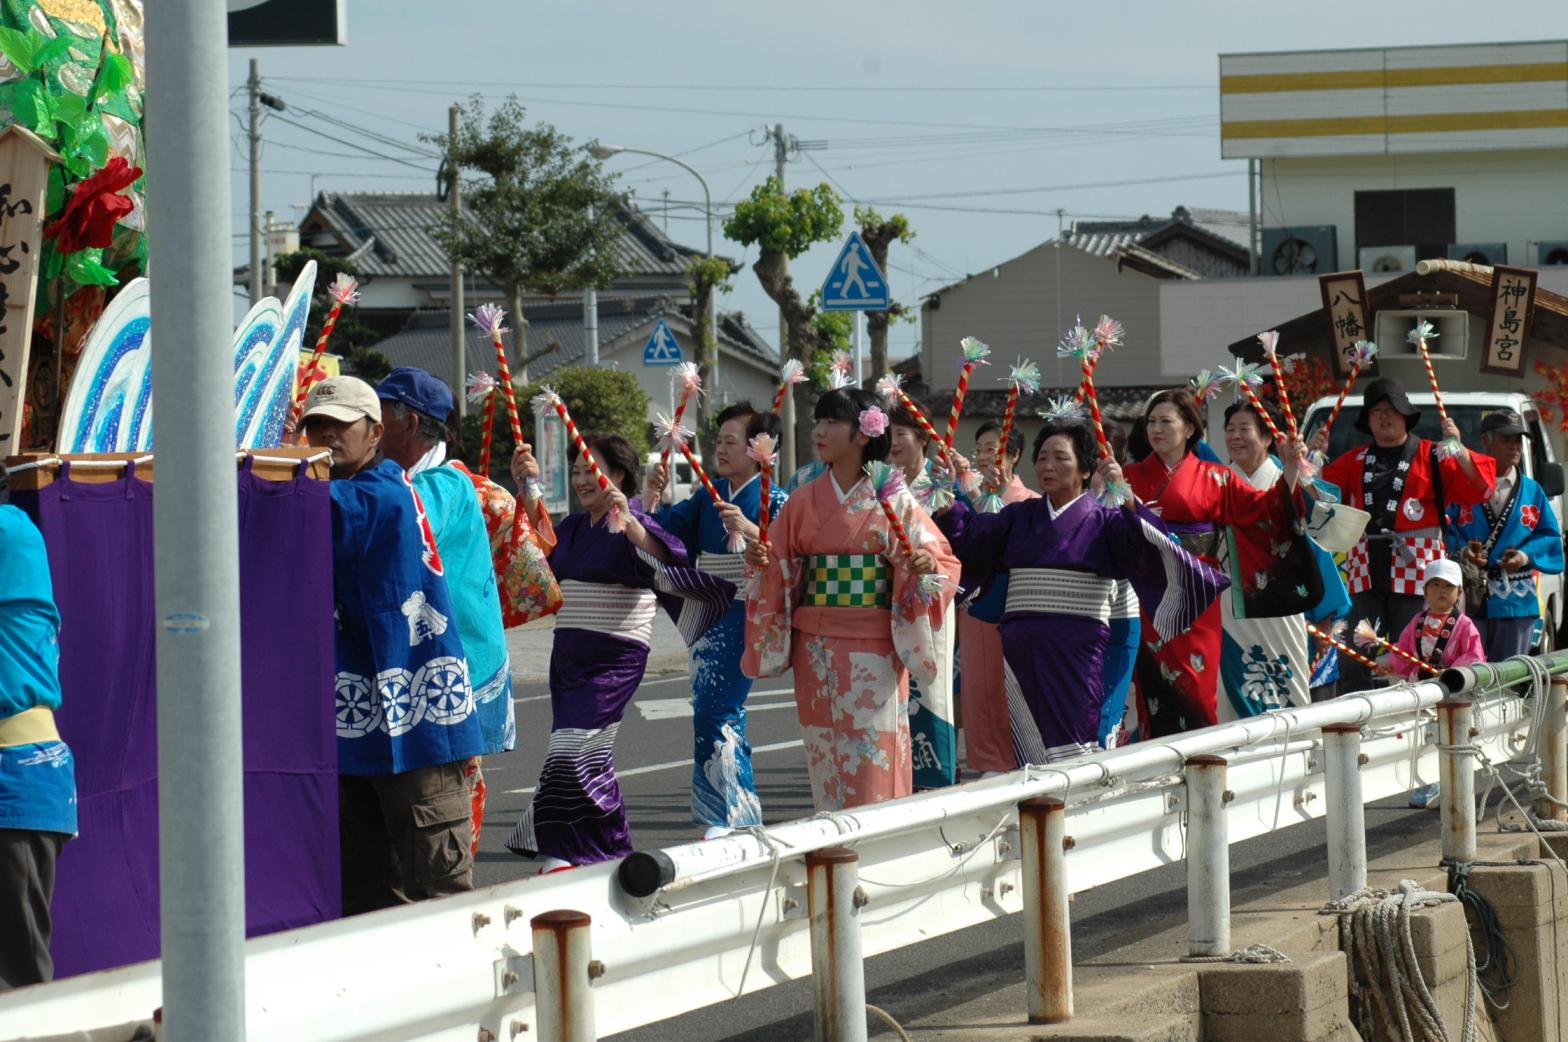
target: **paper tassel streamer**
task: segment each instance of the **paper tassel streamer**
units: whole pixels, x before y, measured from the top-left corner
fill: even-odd
[[[1080,363],[1082,400],[1088,408],[1102,459],[1112,458],[1112,449],[1106,436],[1094,386],[1092,361],[1100,348],[1092,334],[1079,323],[1065,335],[1057,350],[1058,358],[1074,358]],[[1132,489],[1124,479],[1107,482],[1100,495],[1101,502],[1111,506],[1121,506],[1132,501]]]
[[[1046,409],[1040,410],[1038,415],[1048,421],[1079,421],[1087,419],[1087,413],[1080,400],[1070,397],[1063,396],[1053,398]]]
[[[991,492],[980,496],[977,505],[977,510],[982,513],[997,513],[1001,511],[1005,504],[999,493]]]
[[[923,409],[903,391],[900,378],[895,374],[889,372],[879,380],[876,386],[876,391],[888,405],[890,410],[895,406],[901,406],[912,416],[923,432],[936,444],[939,455],[945,464],[949,462],[951,455],[941,436],[935,429]]]
[[[310,386],[314,383],[320,361],[343,308],[359,302],[358,281],[346,273],[340,272],[328,290],[332,303],[305,370],[305,376],[297,389],[287,428],[292,431],[298,424]]]
[[[1361,340],[1355,343],[1349,372],[1325,424],[1328,429],[1332,430],[1333,425],[1356,381],[1362,368],[1371,363],[1377,355],[1378,347],[1373,341]]]
[[[505,397],[514,445],[521,445],[524,441],[514,386],[512,381],[502,337],[506,329],[502,324],[505,316],[504,310],[494,304],[484,304],[468,317],[482,330],[490,335],[496,355],[498,382]],[[564,416],[564,403],[561,408]]]
[[[840,350],[832,352],[832,358],[830,363],[828,379],[830,389],[841,389],[852,385],[852,379],[850,375],[851,365],[849,352]]]
[[[470,374],[466,391],[467,400],[472,404],[484,404],[484,409],[481,432],[482,436],[479,463],[480,473],[488,477],[490,466],[493,440],[495,401],[498,388],[496,380],[488,373],[483,371]]]
[[[1424,661],[1395,644],[1383,638],[1377,631],[1375,624],[1365,618],[1357,623],[1354,632],[1354,642],[1364,648],[1381,648],[1398,656],[1428,675],[1435,676],[1443,671]]]
[[[552,388],[545,386],[533,400],[536,414],[554,412],[560,418],[579,453],[588,463],[601,491],[609,491],[611,484],[569,413],[563,400]],[[625,528],[625,519],[620,508],[616,505],[611,507],[608,516],[608,526],[611,532],[621,533]]]
[[[914,548],[909,536],[892,503],[893,498],[905,488],[902,470],[893,464],[884,461],[867,463],[864,469],[890,528],[906,558],[913,558]],[[922,602],[929,604],[934,596],[941,591],[944,576],[931,574],[922,576],[917,582],[916,591]]]
[[[1333,646],[1341,653],[1380,674],[1400,679],[1386,667],[1368,657],[1334,636],[1311,623],[1307,623],[1306,627],[1309,634],[1321,641]]]
[[[1429,352],[1428,341],[1439,336],[1429,322],[1423,320],[1418,322],[1408,335],[1408,340],[1417,347],[1425,369],[1439,415],[1440,420],[1446,424],[1448,417]],[[1438,455],[1444,459],[1457,457],[1462,450],[1462,445],[1458,438],[1446,437],[1438,445]]]
[[[768,530],[770,521],[771,505],[770,495],[772,475],[777,463],[776,443],[772,435],[763,432],[753,437],[748,444],[747,456],[759,464],[760,499],[758,522],[759,533],[758,542],[764,546],[768,545]]]
[[[1225,380],[1222,374],[1213,372],[1208,369],[1202,369],[1190,382],[1194,396],[1199,404],[1205,404],[1217,397],[1225,384]]]
[[[964,337],[961,342],[963,356],[960,373],[951,408],[947,427],[942,442],[947,454],[951,454],[953,441],[961,414],[971,375],[974,369],[980,365],[988,364],[989,347],[974,337]]]
[[[1298,429],[1285,379],[1285,364],[1276,352],[1279,336],[1278,331],[1269,331],[1261,334],[1258,338],[1271,367],[1275,382],[1277,395],[1286,423],[1286,428],[1291,439],[1297,437]]]
[[[917,503],[929,513],[937,513],[947,509],[953,505],[955,499],[951,478],[945,477],[938,479],[927,473],[923,473],[910,483],[909,488]]]
[[[999,475],[1004,466],[1020,393],[1036,394],[1039,389],[1041,377],[1039,367],[1033,362],[1020,358],[1011,370],[1007,398],[997,451],[996,466]]]

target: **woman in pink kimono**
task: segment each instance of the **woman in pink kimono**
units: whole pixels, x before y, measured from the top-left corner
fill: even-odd
[[[969,770],[978,774],[1013,771],[1017,766],[1004,679],[1003,648],[998,624],[1006,598],[1006,581],[995,583],[985,598],[971,602],[958,612],[958,635],[962,658],[960,677],[965,756]],[[1001,424],[988,421],[977,430],[975,461],[983,476],[981,511],[995,512],[1012,503],[1039,498],[1039,494],[1027,488],[1014,471],[1024,448],[1024,434],[1016,428],[1010,431],[1006,455],[998,468]]]
[[[792,670],[815,807],[820,811],[862,806],[907,795],[913,790],[907,690],[911,672],[923,686],[934,684],[937,668],[934,635],[952,598],[960,567],[943,536],[906,490],[890,500],[914,547],[913,556],[904,554],[863,471],[864,463],[886,460],[889,450],[888,419],[871,393],[855,387],[825,393],[815,408],[815,453],[828,470],[793,494],[769,531],[769,546],[751,545],[747,558],[762,571],[748,598],[743,672],[756,679]],[[919,578],[937,572],[947,578],[939,594],[921,597]]]

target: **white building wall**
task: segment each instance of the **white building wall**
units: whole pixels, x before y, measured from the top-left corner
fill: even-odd
[[[1331,224],[1337,228],[1337,258],[1334,271],[1357,268],[1354,201],[1356,191],[1431,188],[1455,189],[1456,242],[1507,242],[1509,264],[1534,267],[1537,263],[1537,243],[1568,239],[1568,149],[1544,149],[1531,151],[1461,152],[1426,155],[1370,155],[1263,159],[1262,163],[1261,222],[1264,228]]]
[[[601,349],[601,367],[619,369],[632,373],[649,397],[648,422],[654,422],[658,414],[670,415],[673,408],[670,379],[671,366],[643,366],[642,359],[647,336],[624,340],[618,347]],[[713,401],[725,405],[747,398],[758,408],[768,408],[776,388],[777,371],[725,350],[720,357],[719,394],[712,387],[707,389]],[[694,340],[671,326],[685,359],[695,359],[697,346]]]

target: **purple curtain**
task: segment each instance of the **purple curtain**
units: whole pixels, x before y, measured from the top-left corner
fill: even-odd
[[[67,466],[56,481],[35,492],[14,492],[13,502],[31,515],[43,534],[62,621],[60,672],[64,699],[57,724],[76,757],[80,833],[62,852],[53,904],[55,973],[61,977],[152,958],[159,954],[158,846],[152,484],[132,477],[100,484],[72,481]],[[252,936],[338,917],[340,909],[329,500],[327,483],[303,478],[270,483],[247,469],[238,474],[242,645],[247,932]]]

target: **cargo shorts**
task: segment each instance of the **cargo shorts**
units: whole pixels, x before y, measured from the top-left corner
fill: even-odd
[[[472,890],[472,783],[463,760],[392,775],[339,777],[343,915],[349,915]]]

